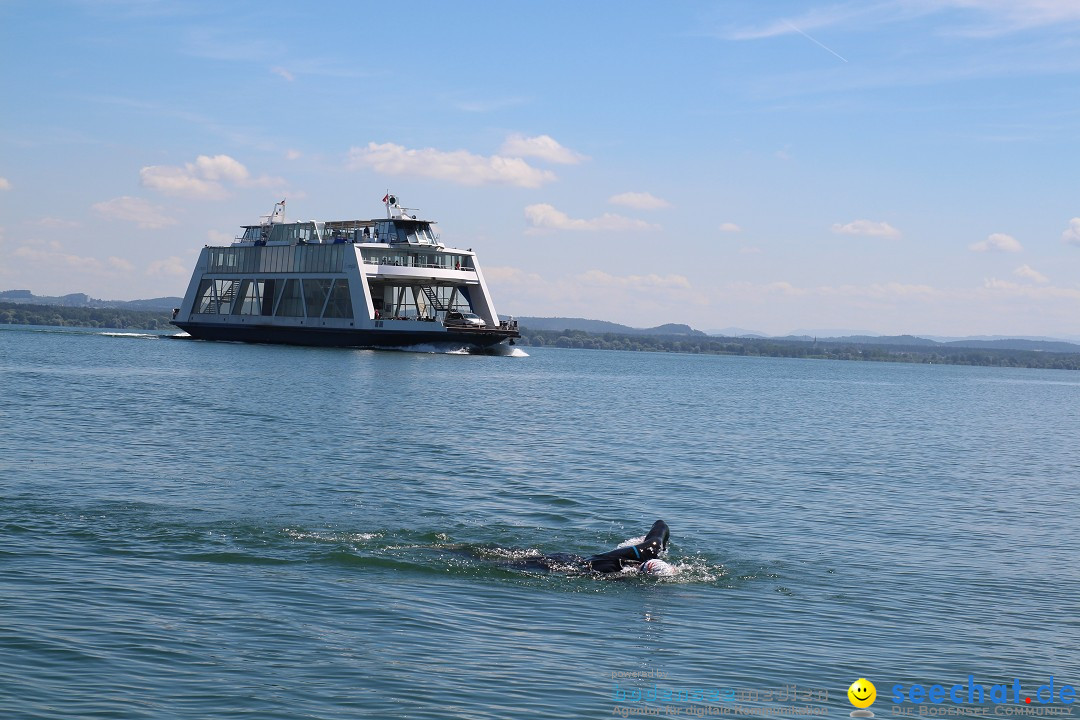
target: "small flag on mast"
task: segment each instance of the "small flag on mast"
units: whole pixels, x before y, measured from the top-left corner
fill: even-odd
[[[382,200],[385,204],[389,198],[389,194],[387,194]]]

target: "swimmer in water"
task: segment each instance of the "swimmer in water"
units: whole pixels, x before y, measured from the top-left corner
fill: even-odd
[[[627,569],[636,569],[644,574],[659,576],[670,576],[679,572],[676,567],[658,558],[667,549],[670,533],[667,523],[657,519],[641,543],[620,548],[587,558],[565,553],[559,553],[526,560],[525,567],[529,569],[557,570],[561,569],[580,570],[602,574],[619,573]]]

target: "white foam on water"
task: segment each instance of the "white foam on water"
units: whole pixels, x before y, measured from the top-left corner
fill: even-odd
[[[644,542],[646,536],[639,536],[641,537],[632,538],[624,541],[617,546],[617,549],[636,545]]]
[[[100,332],[99,335],[111,337],[133,338],[140,339],[160,339],[168,336],[159,334],[147,333],[121,332]]]
[[[477,552],[481,557],[499,560],[520,561],[525,560],[530,558],[543,557],[543,554],[537,549],[519,549],[495,547],[497,548],[480,548]]]
[[[368,541],[380,537],[380,533],[324,533],[296,530],[288,528],[284,528],[282,532],[291,539],[298,540],[310,540],[318,542],[359,542]]]
[[[447,344],[428,343],[415,345],[390,347],[386,349],[408,352],[427,354],[469,355],[473,354],[500,357],[529,357],[529,355],[519,348],[500,345],[482,349],[472,349],[466,346],[459,346]]]
[[[390,347],[386,349],[408,352],[428,354],[439,354],[466,355],[470,354],[467,347],[463,347],[433,344],[419,344],[410,346]]]

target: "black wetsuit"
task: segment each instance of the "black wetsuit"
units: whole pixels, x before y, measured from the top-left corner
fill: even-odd
[[[666,549],[670,533],[667,524],[661,520],[657,520],[652,527],[642,543],[617,549],[601,554],[592,556],[588,561],[590,568],[594,571],[602,573],[618,572],[628,565],[639,565],[648,560],[657,558]]]
[[[648,560],[656,558],[666,549],[670,533],[667,524],[658,519],[640,544],[620,548],[588,558],[566,553],[556,553],[540,557],[530,558],[522,564],[525,569],[556,570],[579,572],[613,573],[621,571],[625,567],[639,565]]]

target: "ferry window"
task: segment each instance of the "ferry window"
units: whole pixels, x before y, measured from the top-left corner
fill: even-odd
[[[227,272],[236,268],[236,249],[231,248],[228,248],[217,251],[217,265],[216,272]]]
[[[234,314],[249,315],[256,315],[260,314],[262,305],[261,300],[262,282],[250,280],[243,280],[237,295],[237,301],[234,307]]]
[[[274,303],[276,299],[275,290],[278,282],[274,279],[268,279],[265,281],[259,281],[261,293],[263,300],[260,315],[269,316],[273,314]]]
[[[198,290],[196,294],[193,309],[194,313],[202,314],[207,313],[212,296],[211,291],[213,281],[204,278],[200,283]]]
[[[353,314],[349,287],[349,283],[347,279],[335,279],[329,298],[324,315],[327,318],[353,318]]]
[[[193,309],[194,313],[207,314],[230,314],[232,304],[236,297],[236,292],[239,288],[240,281],[229,279],[208,280],[204,279],[200,284]]]
[[[275,315],[285,317],[304,317],[304,312],[302,299],[300,289],[299,280],[295,279],[289,279],[285,281],[284,285]]]
[[[331,283],[331,279],[303,279],[303,288],[307,317],[316,318],[322,315],[323,308],[330,290]]]
[[[219,289],[219,301],[218,314],[229,314],[233,312],[233,306],[236,304],[237,296],[242,281],[238,279],[221,281],[222,285]]]

